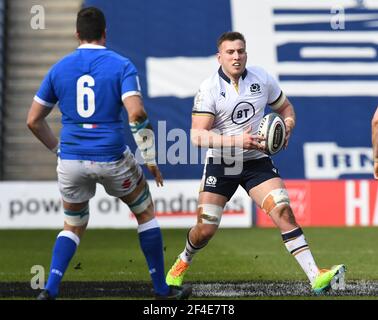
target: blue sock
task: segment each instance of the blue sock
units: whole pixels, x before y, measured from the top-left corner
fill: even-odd
[[[59,291],[59,286],[67,267],[75,252],[79,241],[79,238],[73,233],[69,231],[62,231],[58,236],[54,246],[52,259],[50,268],[50,272],[48,280],[45,289],[49,292],[51,296],[56,297]]]
[[[162,238],[161,231],[157,223],[156,219],[154,219],[138,227],[139,237],[141,247],[146,259],[148,266],[154,289],[156,294],[161,295],[165,295],[169,293],[169,288],[165,280],[164,264],[163,247],[163,243]],[[147,229],[144,226],[148,224],[151,226],[156,225],[151,228]]]

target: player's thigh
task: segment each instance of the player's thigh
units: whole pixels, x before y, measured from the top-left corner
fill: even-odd
[[[214,233],[217,229],[221,221],[225,204],[228,202],[238,188],[240,181],[240,175],[229,175],[227,172],[227,165],[221,162],[216,162],[214,159],[210,158],[205,165],[202,179],[200,189],[197,212],[197,227],[201,233],[209,235]]]
[[[259,207],[262,207],[263,202],[266,197],[274,190],[285,190],[286,192],[286,188],[284,183],[282,179],[278,177],[274,177],[265,181],[254,187],[249,190],[249,194],[250,196]]]
[[[228,201],[227,197],[226,197],[223,195],[215,193],[203,191],[199,193],[198,204],[198,205],[207,204],[211,204],[219,206],[223,208]]]
[[[108,194],[117,197],[126,204],[127,204],[135,216],[139,224],[147,222],[154,218],[154,211],[152,198],[149,189],[148,184],[144,176],[142,169],[135,159],[131,152],[126,151],[121,159],[115,162],[109,163],[105,166],[106,171],[101,173],[101,178],[99,181],[104,187]]]
[[[145,193],[149,193],[149,188],[148,183],[144,177],[143,175],[142,177],[138,182],[134,190],[128,194],[120,198],[124,203],[128,205],[132,205],[134,203]]]
[[[222,204],[222,208],[226,202],[230,200],[233,195],[236,191],[241,181],[241,174],[234,175],[230,175],[227,170],[229,166],[220,161],[218,161],[212,158],[208,158],[206,162],[201,180],[200,191],[199,204],[206,203],[200,201],[209,201],[208,203],[218,202]]]
[[[130,151],[126,151],[120,160],[104,164],[103,170],[98,174],[102,177],[98,180],[104,187],[106,192],[110,195],[119,198],[127,203],[132,202],[137,195],[142,191],[146,184],[142,169],[133,156]]]
[[[59,191],[60,191],[63,201],[70,204],[80,204],[85,203],[95,195],[96,187],[96,181],[90,173],[91,162],[89,161],[70,160],[58,159],[57,171]]]

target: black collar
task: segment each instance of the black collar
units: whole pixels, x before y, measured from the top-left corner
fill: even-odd
[[[231,83],[231,79],[224,73],[221,66],[220,66],[218,70],[218,73],[221,78],[230,84]],[[247,75],[248,72],[246,68],[242,74],[242,79],[244,80]]]

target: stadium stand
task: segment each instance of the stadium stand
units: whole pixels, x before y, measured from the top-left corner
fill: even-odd
[[[39,1],[29,0],[13,0],[8,2],[5,12],[3,5],[1,13],[6,13],[7,19],[7,31],[5,35],[7,40],[4,57],[7,62],[7,76],[5,80],[5,87],[3,117],[3,161],[2,166],[3,180],[50,180],[56,178],[56,159],[54,155],[50,154],[45,149],[31,134],[26,125],[26,116],[34,95],[39,86],[40,82],[50,66],[63,56],[74,49],[78,45],[74,36],[76,15],[82,4],[81,0],[68,0],[64,1],[44,0]],[[51,126],[56,133],[60,131],[59,112],[55,109],[48,119]],[[44,12],[44,28],[33,28],[31,23],[33,17],[42,12],[41,7]],[[38,26],[43,27],[42,20],[38,20]]]

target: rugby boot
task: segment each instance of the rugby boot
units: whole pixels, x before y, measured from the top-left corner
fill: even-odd
[[[342,265],[337,265],[332,267],[330,270],[326,269],[321,269],[319,274],[315,279],[312,285],[312,287],[313,291],[317,294],[321,294],[330,290],[331,288],[344,281],[346,269],[345,265],[341,264]]]
[[[186,272],[189,267],[189,264],[185,262],[179,257],[178,258],[174,264],[168,272],[166,278],[166,283],[171,286],[174,286],[179,287],[182,285],[184,276]]]

